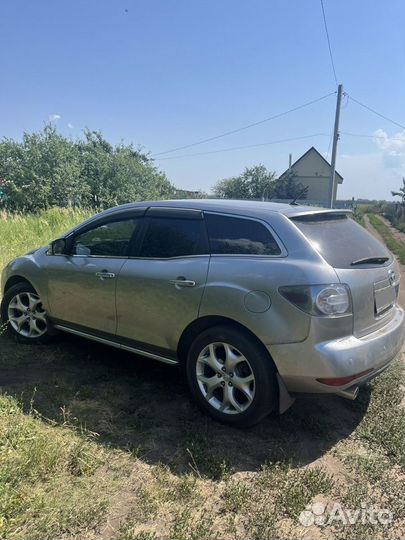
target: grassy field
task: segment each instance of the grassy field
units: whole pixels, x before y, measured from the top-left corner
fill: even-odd
[[[384,240],[388,247],[398,258],[401,264],[405,265],[405,244],[395,239],[392,235],[388,227],[381,221],[377,215],[373,214],[368,214],[369,219],[374,228],[375,228]]]
[[[8,261],[17,256],[26,253],[32,249],[46,244],[55,239],[64,232],[73,227],[92,215],[92,211],[59,209],[55,208],[43,212],[38,215],[31,215],[17,214],[11,215],[4,212],[0,212],[0,269],[2,269]]]
[[[71,336],[62,336],[50,345],[16,345],[4,332],[0,337],[0,538],[86,538],[135,539],[170,538],[180,539],[349,538],[399,538],[404,536],[404,499],[405,477],[402,465],[404,453],[403,427],[404,423],[403,362],[399,360],[370,386],[362,389],[357,401],[351,402],[336,397],[301,399],[282,417],[270,417],[257,427],[242,431],[221,426],[202,415],[190,400],[186,384],[177,369]],[[86,216],[52,211],[37,217],[0,218],[1,264],[17,253],[22,253],[57,236]],[[306,526],[299,521],[300,513],[313,503],[325,504],[328,512],[338,502],[345,510],[370,509],[387,509],[393,514],[390,522],[343,524],[341,518],[323,526],[319,521]]]

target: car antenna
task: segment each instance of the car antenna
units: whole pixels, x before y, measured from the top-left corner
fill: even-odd
[[[298,194],[289,204],[294,206],[298,205],[297,200],[300,199],[303,194],[308,191],[308,186],[305,186]]]

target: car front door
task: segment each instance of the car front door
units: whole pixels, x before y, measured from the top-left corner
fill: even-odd
[[[203,213],[196,210],[191,210],[162,207],[148,209],[145,215],[145,229],[137,251],[124,263],[117,281],[117,333],[121,343],[159,354],[168,355],[176,350],[178,341],[184,328],[197,317],[206,281],[210,259],[208,249]]]
[[[67,255],[49,255],[47,262],[48,300],[51,318],[58,324],[85,331],[90,330],[115,335],[117,322],[115,300],[117,278],[123,265],[127,259],[130,245],[136,234],[141,218],[135,212],[131,215],[110,217],[87,226],[67,238],[68,250]]]

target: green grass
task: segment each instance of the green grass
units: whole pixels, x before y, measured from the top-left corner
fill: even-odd
[[[405,265],[405,245],[394,238],[391,233],[389,228],[374,214],[368,214],[370,221],[373,226],[379,233],[382,237],[390,250],[399,258],[401,264]]]
[[[92,211],[54,208],[35,215],[31,214],[10,214],[6,212],[0,212],[0,269],[2,269],[10,260],[31,250],[46,244],[55,239],[60,235],[92,215]]]
[[[75,536],[95,525],[105,510],[106,500],[99,490],[98,469],[105,463],[106,453],[93,442],[75,434],[67,428],[55,428],[36,419],[33,413],[26,415],[16,400],[8,396],[0,396],[0,538],[22,537],[29,538],[47,538],[63,534]]]
[[[366,206],[357,206],[354,210],[352,215],[353,219],[357,221],[360,225],[365,226],[364,216],[368,209],[368,207]]]
[[[323,453],[317,463],[309,461],[309,466],[293,463],[291,447],[297,444],[304,452],[308,441],[315,438],[315,445],[324,445],[335,428],[331,421],[328,433],[323,434],[301,426],[298,419],[278,422],[285,445],[286,458],[279,461],[268,460],[251,470],[242,466],[236,472],[233,466],[247,456],[264,435],[269,441],[280,436],[273,424],[266,423],[256,430],[234,431],[197,417],[183,438],[169,439],[168,417],[175,431],[175,418],[169,409],[165,424],[151,422],[149,451],[140,450],[135,454],[125,448],[128,439],[142,440],[145,428],[143,424],[133,434],[130,418],[125,416],[125,401],[119,401],[114,413],[114,399],[122,399],[127,390],[112,373],[104,375],[114,391],[109,395],[100,392],[97,381],[101,374],[91,365],[82,377],[84,381],[92,371],[94,379],[93,395],[87,385],[85,400],[80,399],[80,378],[72,390],[74,412],[69,412],[68,386],[64,387],[63,364],[68,375],[72,375],[73,357],[64,354],[56,364],[57,380],[50,379],[55,393],[60,395],[67,404],[59,421],[48,421],[35,410],[35,402],[47,400],[40,381],[36,396],[25,399],[25,405],[9,395],[0,395],[0,537],[5,539],[78,537],[90,540],[112,525],[116,533],[110,537],[124,540],[168,537],[178,540],[213,538],[228,540],[240,538],[295,538],[302,534],[298,519],[300,512],[315,500],[340,503],[347,508],[356,508],[362,500],[368,505],[388,508],[394,513],[395,527],[400,527],[404,516],[403,499],[404,479],[398,472],[403,455],[404,408],[400,405],[403,395],[400,385],[403,375],[403,364],[399,361],[373,382],[369,404],[356,428]],[[81,427],[81,409],[74,403],[109,402],[109,416],[115,424],[123,414],[121,450],[103,442],[103,438]],[[340,528],[334,537],[385,538],[388,532],[385,526],[357,525],[352,528]],[[155,464],[148,462],[150,451],[171,445],[169,465],[161,462]],[[328,470],[327,461],[332,455],[346,473],[341,477]],[[356,413],[368,396],[367,391],[359,403],[343,402],[343,407]],[[41,351],[37,354],[47,372],[52,373],[52,362]],[[142,392],[142,380],[129,380],[135,395]],[[10,365],[14,370],[28,370],[23,361],[19,369],[15,355]],[[244,442],[239,455],[232,454],[232,449],[239,440]],[[105,414],[103,410],[92,406],[91,415]],[[325,414],[316,405],[311,414]],[[5,380],[10,372],[3,365],[2,372]],[[188,460],[184,469],[181,465],[183,456]],[[316,531],[306,531],[310,538]],[[158,380],[155,392],[160,393]],[[220,466],[215,466],[214,455]],[[75,379],[81,373],[73,372]]]

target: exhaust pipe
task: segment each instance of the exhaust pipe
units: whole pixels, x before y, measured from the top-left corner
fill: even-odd
[[[336,394],[346,399],[353,400],[357,398],[359,390],[359,386],[357,386],[346,389],[337,391]]]

